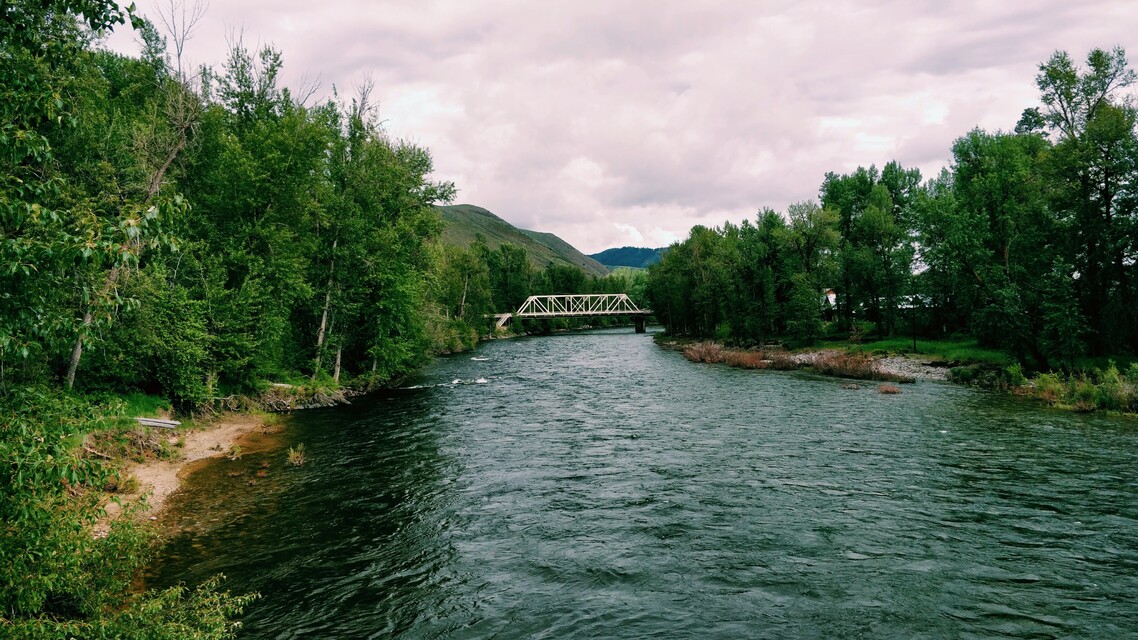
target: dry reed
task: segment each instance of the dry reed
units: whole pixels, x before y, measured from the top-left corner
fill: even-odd
[[[849,378],[904,383],[911,383],[916,380],[909,376],[900,375],[880,370],[873,359],[863,354],[854,354],[842,352],[821,353],[814,360],[812,366],[815,371],[821,374]]]

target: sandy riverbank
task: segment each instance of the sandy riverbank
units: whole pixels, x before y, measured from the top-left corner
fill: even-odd
[[[124,470],[138,481],[138,492],[132,495],[125,496],[124,503],[145,499],[147,507],[140,513],[144,517],[155,518],[165,505],[169,497],[179,489],[184,478],[200,465],[203,460],[228,455],[235,445],[240,446],[244,452],[253,452],[262,441],[249,441],[272,430],[261,416],[237,414],[230,414],[208,426],[184,432],[180,431],[169,435],[171,444],[179,440],[185,441],[177,450],[178,456],[176,460],[150,460],[144,463],[132,463]],[[121,510],[116,504],[111,503],[107,505],[107,513],[114,518]]]

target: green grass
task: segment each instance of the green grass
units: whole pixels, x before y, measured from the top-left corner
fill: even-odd
[[[1112,361],[1119,371],[1127,371],[1132,363],[1138,363],[1138,356],[1126,355],[1117,355],[1113,356],[1089,357],[1077,359],[1074,364],[1074,369],[1083,371],[1106,370]]]
[[[121,397],[125,405],[123,415],[131,418],[136,417],[156,417],[170,410],[171,406],[169,401],[163,398],[138,392],[132,392]]]
[[[952,340],[928,340],[918,339],[915,353],[929,356],[934,359],[952,362],[973,363],[989,363],[1003,366],[1011,363],[1013,359],[1009,354],[998,350],[982,347],[974,339]],[[908,353],[914,353],[912,337],[895,337],[883,340],[861,343],[860,349],[870,352],[878,351]]]
[[[444,225],[441,238],[444,243],[467,248],[473,243],[477,234],[481,235],[489,248],[493,250],[508,242],[514,245],[526,248],[529,261],[535,270],[540,270],[551,264],[577,267],[592,275],[603,276],[609,272],[606,268],[553,234],[523,230],[516,227],[483,208],[472,205],[462,204],[437,207]]]

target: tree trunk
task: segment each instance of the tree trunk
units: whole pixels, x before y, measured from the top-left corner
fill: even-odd
[[[333,373],[333,378],[338,385],[340,377],[341,367],[342,345],[337,347]]]
[[[189,130],[197,119],[192,115],[179,123],[178,138],[174,146],[167,154],[162,164],[155,173],[151,181],[143,204],[149,203],[155,197],[161,186],[164,176],[178,155],[185,147]],[[66,376],[66,385],[68,389],[72,389],[82,354],[84,338],[93,322],[94,315],[89,309],[85,312],[83,323],[73,348]],[[96,300],[100,300],[107,295],[116,284],[121,270],[121,265],[116,264],[107,275],[100,295]]]
[[[316,343],[316,360],[313,375],[313,380],[321,369],[322,349],[326,334],[330,305],[330,298],[332,290],[334,275],[335,251],[338,245],[338,238],[334,240],[332,247],[332,256],[330,262],[328,282],[326,288],[326,292]]]
[[[465,306],[470,276],[466,273],[464,280],[464,286],[459,308],[458,316],[461,320],[465,318]]]
[[[69,390],[73,388],[77,370],[82,355],[84,339],[93,323],[94,315],[89,307],[84,316],[83,324],[80,330],[73,348],[66,376],[66,385]],[[116,283],[122,266],[116,264],[108,273],[103,286],[96,300],[102,299],[108,295]]]
[[[85,313],[83,325],[77,338],[70,359],[66,377],[66,385],[69,390],[73,388],[73,386],[78,366],[80,362],[83,348],[83,341],[86,331],[93,321],[93,314],[89,311]]]

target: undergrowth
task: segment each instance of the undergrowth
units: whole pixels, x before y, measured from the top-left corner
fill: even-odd
[[[1081,412],[1105,411],[1127,413],[1138,413],[1138,363],[1133,363],[1123,372],[1112,362],[1108,362],[1107,367],[1082,370],[1067,374],[1053,372],[1039,373],[1029,378],[1017,363],[1005,367],[979,366],[960,367],[950,370],[950,379],[955,382],[983,388],[1010,392],[1023,396],[1035,398],[1054,406]]]

